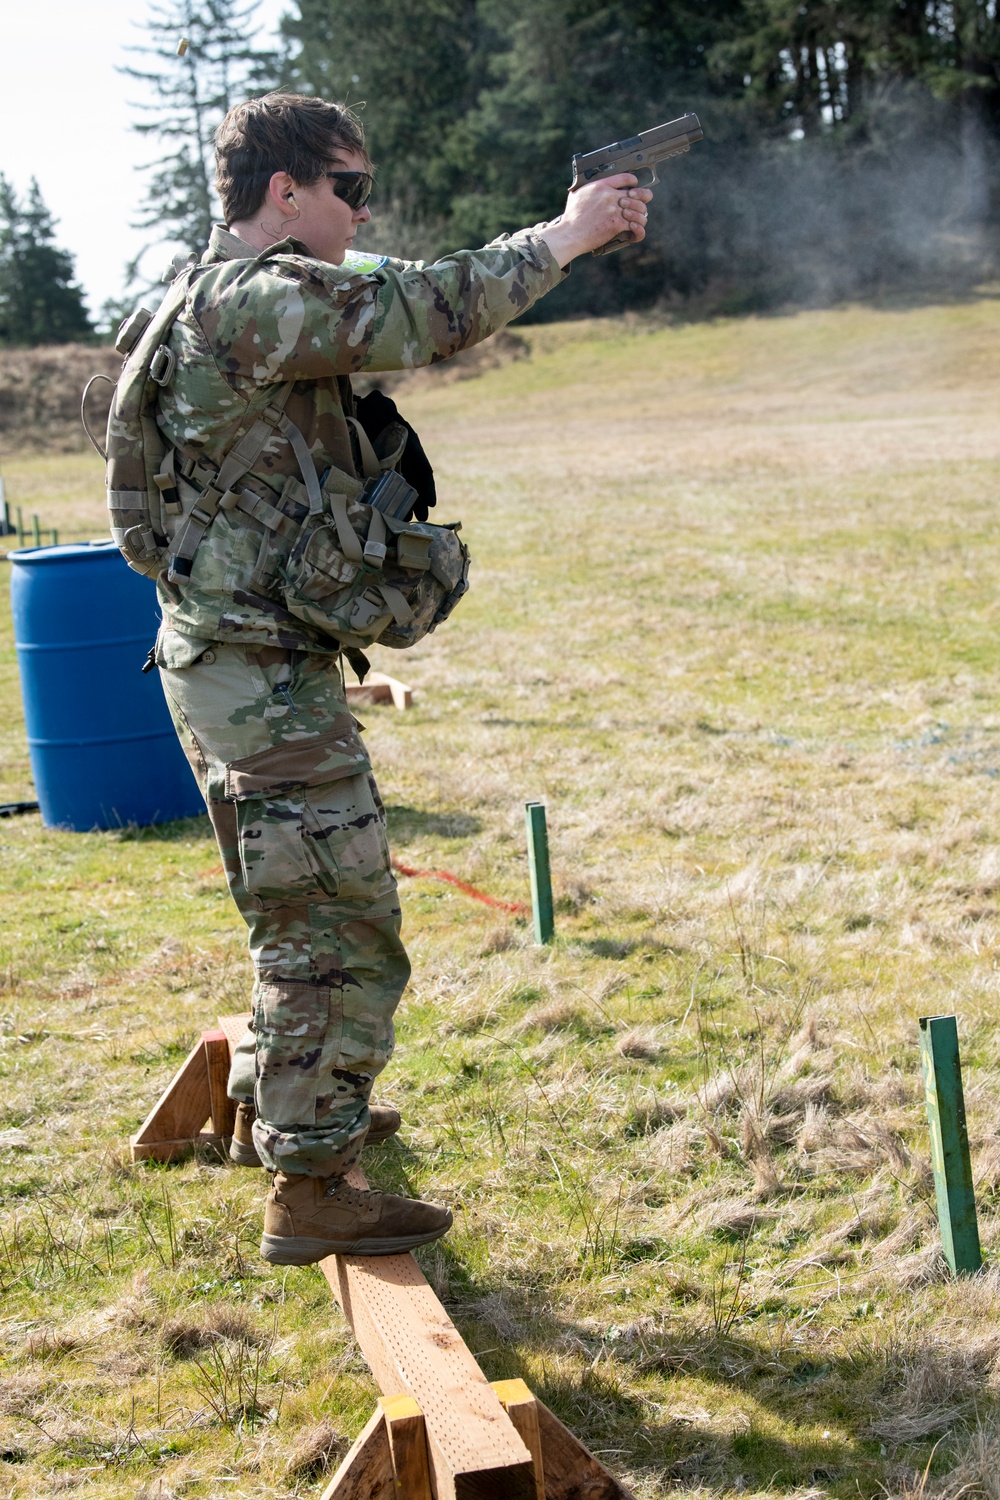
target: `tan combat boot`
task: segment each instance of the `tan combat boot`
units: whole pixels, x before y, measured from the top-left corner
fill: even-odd
[[[453,1223],[451,1211],[422,1201],[407,1199],[377,1190],[362,1191],[348,1186],[342,1178],[321,1178],[277,1172],[266,1200],[261,1253],[264,1260],[276,1265],[301,1265],[314,1263],[332,1254],[385,1255],[404,1252],[441,1237]]]
[[[262,1164],[253,1141],[252,1128],[255,1117],[254,1105],[240,1103],[237,1107],[234,1131],[229,1151],[230,1158],[239,1165],[260,1168]],[[370,1109],[371,1121],[365,1144],[376,1145],[391,1137],[399,1130],[401,1123],[400,1113],[391,1107],[372,1105]]]

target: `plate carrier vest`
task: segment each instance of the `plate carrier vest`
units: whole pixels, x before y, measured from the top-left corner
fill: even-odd
[[[159,390],[169,384],[177,362],[167,340],[195,279],[207,267],[192,265],[177,274],[155,314],[141,307],[122,324],[114,347],[125,357],[108,416],[106,449],[100,448],[83,415],[84,429],[106,462],[110,532],[130,568],[155,579],[164,569],[171,583],[190,577],[198,546],[220,511],[240,513],[262,538],[255,567],[233,589],[247,601],[263,596],[273,618],[275,605],[345,647],[363,648],[374,643],[398,647],[413,645],[447,617],[468,588],[469,553],[457,536],[461,524],[439,525],[390,517],[364,502],[366,487],[399,461],[407,435],[388,456],[379,458],[359,422],[348,416],[360,452],[365,479],[332,467],[319,479],[311,452],[300,430],[283,413],[294,381],[261,392],[260,408],[248,414],[235,443],[218,466],[185,457],[167,444],[155,418]],[[275,477],[255,473],[254,464],[276,432],[291,445],[302,479],[289,475],[276,490]],[[110,378],[99,374],[84,389],[83,404],[94,380]]]

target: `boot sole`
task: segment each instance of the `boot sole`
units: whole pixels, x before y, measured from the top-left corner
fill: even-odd
[[[282,1237],[263,1234],[261,1244],[261,1255],[264,1261],[276,1265],[302,1265],[313,1264],[332,1255],[354,1255],[377,1256],[403,1253],[438,1239],[450,1229],[452,1222],[450,1216],[448,1223],[439,1229],[418,1235],[399,1236],[390,1238],[358,1238],[353,1240],[335,1241],[302,1236]]]
[[[236,1164],[244,1167],[257,1168],[262,1168],[263,1164],[253,1146],[239,1143],[234,1139],[229,1148],[229,1157]],[[379,1145],[392,1138],[398,1132],[392,1131],[376,1135],[369,1134],[365,1142],[366,1147]]]

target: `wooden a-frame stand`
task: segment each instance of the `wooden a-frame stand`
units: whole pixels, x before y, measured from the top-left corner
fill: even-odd
[[[630,1493],[518,1379],[489,1383],[410,1253],[385,1256],[332,1256],[319,1263],[383,1394],[374,1412],[323,1493],[320,1500],[634,1500]],[[230,1052],[247,1030],[246,1016],[225,1016],[215,1031],[206,1031],[132,1141],[132,1159],[171,1160],[200,1143],[224,1150],[234,1125],[234,1105],[225,1094]],[[359,1168],[347,1174],[351,1185],[364,1189],[368,1183]]]
[[[196,1145],[208,1145],[223,1153],[227,1148],[235,1124],[235,1105],[227,1093],[231,1046],[246,1031],[247,1017],[220,1017],[219,1029],[205,1031],[130,1143],[132,1161],[150,1158],[161,1161],[169,1161],[188,1152]]]

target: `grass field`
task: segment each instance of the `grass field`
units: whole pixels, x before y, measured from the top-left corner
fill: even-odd
[[[454,1205],[455,1230],[420,1259],[490,1379],[520,1374],[640,1496],[1000,1496],[1000,1041],[1000,685],[997,680],[1000,442],[1000,301],[897,311],[848,310],[677,328],[591,323],[525,330],[532,357],[454,385],[417,380],[400,398],[439,468],[442,519],[462,516],[475,559],[473,592],[439,637],[380,665],[414,683],[415,710],[364,712],[397,855],[411,866],[446,869],[506,900],[526,896],[523,801],[547,801],[557,900],[557,941],[540,951],[526,929],[429,880],[402,882],[414,981],[399,1015],[399,1050],[378,1091],[405,1115],[399,1144],[365,1154],[371,1177]],[[246,1002],[249,970],[206,821],[91,836],[48,832],[32,816],[0,822],[0,1154],[0,1496],[318,1496],[325,1471],[367,1419],[376,1390],[318,1271],[268,1269],[257,1259],[262,1175],[200,1159],[169,1167],[129,1164],[124,1143],[202,1027]],[[986,1272],[954,1284],[939,1255],[919,1074],[917,1016],[959,1013]],[[101,472],[90,456],[3,458],[9,498],[68,537],[101,534]],[[0,662],[2,799],[31,795],[7,607]]]

